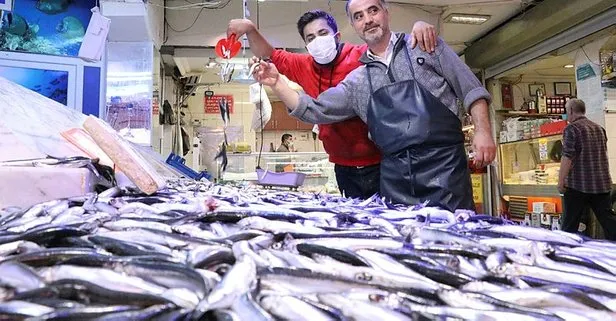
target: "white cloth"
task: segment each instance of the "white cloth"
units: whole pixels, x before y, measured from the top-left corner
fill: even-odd
[[[270,101],[264,88],[259,83],[255,83],[249,86],[249,101],[255,105],[255,111],[254,109],[251,125],[251,129],[257,132],[263,130],[264,126],[270,121],[272,114],[272,107]]]
[[[103,55],[105,48],[106,41],[110,26],[111,20],[101,14],[98,7],[91,8],[92,15],[81,45],[78,56],[85,61],[93,62],[100,61]]]

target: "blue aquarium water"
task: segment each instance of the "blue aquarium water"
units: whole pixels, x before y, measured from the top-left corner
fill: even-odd
[[[21,85],[42,95],[58,102],[67,106],[68,76],[68,71],[47,70],[19,67],[0,66],[0,75],[5,78],[11,81]]]
[[[85,0],[15,0],[12,13],[5,12],[1,22],[0,35],[0,51],[14,51],[65,56],[77,56],[91,16],[91,10],[95,5],[97,1]]]

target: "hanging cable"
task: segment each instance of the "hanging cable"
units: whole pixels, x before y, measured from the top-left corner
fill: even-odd
[[[260,104],[259,108],[260,116],[260,122],[261,128],[260,133],[261,139],[259,152],[258,156],[257,165],[256,169],[261,169],[260,163],[263,150],[264,140],[264,133],[263,110],[263,101],[262,96],[263,88],[263,84],[260,84],[259,89],[259,98]],[[256,22],[257,26],[257,30],[259,30],[260,26],[260,18],[259,5],[259,1],[257,1],[256,6],[257,16],[257,20]]]
[[[191,24],[187,27],[183,29],[179,30],[175,29],[169,22],[165,16],[165,23],[169,28],[170,29],[177,33],[181,33],[189,30],[194,27],[200,16],[205,9],[206,8],[201,8]]]

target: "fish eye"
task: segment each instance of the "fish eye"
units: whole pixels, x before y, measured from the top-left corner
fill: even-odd
[[[368,297],[371,303],[372,302],[381,302],[385,300],[385,296],[378,294],[370,294]]]
[[[362,272],[355,275],[355,278],[360,281],[372,281],[373,277],[368,273],[366,272]]]
[[[274,243],[271,245],[272,249],[278,250],[282,249],[282,244],[279,242],[275,242],[277,243]]]

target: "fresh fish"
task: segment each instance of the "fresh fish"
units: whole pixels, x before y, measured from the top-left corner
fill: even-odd
[[[232,305],[232,309],[237,315],[240,320],[270,321],[276,320],[262,307],[253,299],[252,295],[248,293],[245,293],[237,299]]]
[[[332,248],[315,244],[305,243],[296,244],[296,248],[299,253],[305,256],[310,257],[315,254],[328,256],[338,261],[348,264],[356,266],[370,266],[367,260],[363,258],[359,255],[353,252],[347,250],[341,249]]]
[[[44,287],[45,283],[41,279],[37,273],[27,266],[16,262],[5,262],[0,265],[0,286],[7,286],[12,288],[19,292],[27,291],[39,288]]]
[[[230,308],[236,300],[248,292],[256,278],[256,265],[249,257],[245,256],[236,262],[236,263],[212,292],[196,306],[192,315],[192,320],[198,320],[208,311],[216,309]]]
[[[261,298],[260,303],[266,310],[278,318],[286,320],[309,321],[332,321],[336,320],[330,315],[322,310],[307,302],[292,296],[269,295]]]
[[[409,321],[413,319],[401,313],[382,307],[378,305],[354,300],[349,300],[341,295],[333,294],[319,294],[318,297],[321,302],[339,309],[345,316],[353,320],[360,321],[385,320],[400,321],[407,320]]]
[[[593,277],[577,273],[554,270],[534,266],[515,264],[517,263],[506,263],[497,269],[498,274],[510,276],[523,276],[551,282],[573,285],[577,285],[610,293],[616,294],[616,282],[598,277]]]
[[[244,218],[237,222],[238,225],[247,228],[260,230],[264,231],[281,233],[294,232],[298,233],[311,234],[318,234],[325,233],[325,230],[315,227],[311,227],[303,226],[287,222],[282,222],[273,220],[269,220],[265,218],[256,216]]]
[[[0,316],[9,320],[13,319],[17,319],[17,320],[28,317],[38,317],[54,311],[54,309],[46,306],[28,302],[16,300],[5,302],[0,302]]]

